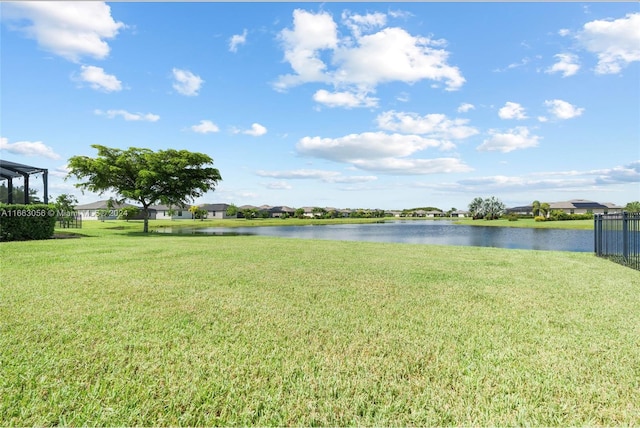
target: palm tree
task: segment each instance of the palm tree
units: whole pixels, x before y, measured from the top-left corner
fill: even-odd
[[[640,212],[640,201],[632,201],[634,202],[630,202],[625,206],[625,210],[628,212]]]
[[[543,216],[547,216],[550,210],[550,206],[549,204],[545,202],[540,205],[540,215]]]
[[[535,216],[539,216],[540,214],[540,203],[538,200],[534,200],[532,204],[532,214]]]
[[[503,214],[505,210],[505,206],[499,199],[493,196],[483,201],[483,211],[485,219],[493,220],[499,218]]]
[[[469,211],[472,216],[473,219],[477,219],[485,217],[484,216],[483,208],[484,204],[484,200],[479,197],[477,197],[473,199],[473,200],[468,206]]]

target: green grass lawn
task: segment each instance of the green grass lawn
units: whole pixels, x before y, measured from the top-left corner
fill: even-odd
[[[106,223],[81,230],[92,238],[0,243],[0,426],[65,425],[191,425],[383,425],[534,425],[538,426],[613,425],[638,426],[640,420],[640,273],[587,253],[554,252],[356,242],[316,241],[250,236],[142,236],[123,225]]]
[[[534,228],[545,228],[568,229],[593,230],[594,226],[594,219],[582,220],[548,221],[537,222],[531,218],[519,219],[516,221],[510,221],[506,218],[502,218],[497,220],[474,220],[470,218],[454,220],[456,224],[464,225],[479,226],[509,227]]]

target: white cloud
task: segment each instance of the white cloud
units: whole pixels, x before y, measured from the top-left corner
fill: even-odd
[[[175,81],[172,87],[181,94],[187,96],[197,96],[200,89],[204,81],[200,76],[198,76],[187,70],[183,70],[175,68],[172,71]]]
[[[378,12],[366,14],[366,15],[353,14],[349,11],[344,11],[342,14],[342,19],[344,24],[349,27],[353,35],[359,38],[363,32],[366,33],[371,32],[376,29],[386,25],[387,19],[386,15]]]
[[[110,48],[105,39],[113,39],[124,26],[123,22],[116,22],[111,15],[110,7],[105,2],[81,1],[41,1],[36,2],[2,2],[2,14],[3,20],[16,20],[15,27],[24,33],[27,37],[35,39],[41,48],[74,62],[78,62],[81,57],[88,56],[98,59],[103,59],[109,56]]]
[[[563,37],[565,37],[569,35],[570,33],[571,32],[567,29],[560,29],[558,32],[559,35]]]
[[[399,175],[421,175],[443,173],[459,173],[472,171],[473,169],[457,158],[412,159],[384,158],[386,159],[368,160],[358,160],[352,163],[357,167],[364,170],[374,171],[379,173]]]
[[[633,183],[640,182],[640,160],[636,160],[626,165],[614,167],[615,168],[597,170],[587,171],[588,174],[596,176],[596,182],[599,184],[626,183]]]
[[[568,179],[565,177],[556,177],[549,175],[542,179],[536,178],[533,176],[488,176],[462,180],[459,181],[454,185],[447,188],[451,191],[455,190],[467,192],[477,191],[486,192],[525,192],[529,193],[533,191],[540,190],[548,191],[552,189],[564,189],[569,190],[580,189],[593,186],[594,180],[586,178],[578,178]]]
[[[429,135],[430,137],[444,139],[463,139],[478,134],[478,130],[467,125],[469,119],[449,119],[443,114],[428,114],[424,116],[420,116],[415,113],[396,112],[392,110],[380,114],[376,119],[379,128],[389,131],[393,131],[414,134]]]
[[[529,175],[509,176],[489,176],[460,180],[454,184],[444,185],[451,191],[474,192],[478,191],[487,192],[530,192],[539,190],[548,192],[553,189],[557,190],[577,192],[591,191],[599,187],[640,182],[640,160],[625,165],[603,169],[576,171],[555,171],[534,173]]]
[[[271,182],[266,184],[265,187],[269,189],[276,190],[289,190],[293,188],[291,185],[284,181],[279,181],[275,182]]]
[[[506,102],[505,106],[500,109],[498,113],[499,117],[503,119],[515,119],[520,120],[528,118],[525,113],[525,110],[520,104],[512,102]]]
[[[300,140],[296,147],[299,154],[350,164],[359,169],[389,174],[400,174],[404,175],[470,171],[472,169],[456,158],[417,159],[407,157],[427,148],[445,147],[450,143],[415,135],[389,134],[382,132],[367,132],[360,134],[351,134],[343,137],[335,138],[305,137]]]
[[[379,84],[392,81],[400,81],[408,83],[414,83],[424,79],[445,83],[447,90],[458,90],[465,82],[458,68],[447,64],[449,52],[433,47],[441,45],[441,41],[435,41],[426,37],[414,37],[401,28],[387,27],[376,33],[367,35],[357,38],[355,46],[342,46],[334,52],[333,61],[340,66],[335,72],[333,81],[338,84],[349,84],[364,87],[373,88]]]
[[[104,68],[93,66],[88,66],[82,65],[81,70],[80,79],[90,84],[91,88],[107,92],[122,91],[122,86],[121,81],[118,80],[115,75],[110,75],[104,72]]]
[[[392,18],[401,18],[405,19],[415,15],[408,11],[398,10],[389,10],[388,13]]]
[[[424,149],[432,147],[438,147],[443,144],[438,140],[425,138],[415,135],[389,134],[382,132],[367,132],[359,134],[352,134],[337,138],[303,137],[298,143],[296,147],[299,153],[334,161],[351,163],[364,159],[375,159],[393,157],[405,157]]]
[[[376,98],[366,96],[366,93],[355,93],[346,91],[340,92],[329,92],[323,89],[319,89],[313,96],[314,101],[325,105],[329,107],[343,107],[347,108],[362,107],[376,107],[378,104],[378,99]]]
[[[323,82],[328,80],[324,73],[326,66],[319,56],[319,51],[325,49],[331,49],[336,47],[338,42],[337,26],[330,14],[323,12],[315,14],[297,8],[293,13],[293,30],[284,29],[280,32],[279,37],[283,44],[285,52],[285,58],[296,74],[280,76],[278,81],[275,85],[276,89],[283,90],[304,82]]]
[[[506,71],[525,66],[531,62],[531,58],[527,57],[525,57],[519,62],[509,64],[507,67],[503,68],[497,68],[492,71],[496,72],[506,72]]]
[[[329,180],[332,182],[346,184],[360,183],[364,183],[373,181],[377,180],[377,176],[339,176]]]
[[[52,159],[59,159],[62,157],[54,152],[53,148],[44,144],[40,141],[35,142],[21,141],[13,143],[9,143],[7,138],[3,137],[0,140],[0,150],[6,151],[15,155],[44,157]]]
[[[544,116],[538,116],[538,118],[537,118],[539,122],[547,122],[548,120],[548,118]]]
[[[554,65],[550,67],[545,70],[546,73],[552,73],[561,72],[563,77],[575,75],[580,68],[580,66],[577,55],[568,53],[560,53],[553,56],[559,60]]]
[[[623,18],[612,20],[597,20],[586,23],[576,37],[586,49],[598,57],[598,63],[594,71],[598,74],[617,74],[626,66],[632,62],[640,61],[640,13],[630,13]]]
[[[324,181],[328,181],[333,178],[339,176],[340,172],[322,170],[304,169],[298,169],[300,170],[280,171],[268,171],[260,170],[256,172],[256,174],[263,177],[267,177],[285,179],[316,179]]]
[[[549,112],[559,119],[569,119],[574,118],[580,116],[584,112],[585,108],[579,108],[565,101],[557,99],[552,100],[546,100],[545,105],[549,108]]]
[[[503,133],[493,129],[489,130],[490,138],[486,139],[481,145],[477,147],[477,150],[482,151],[498,151],[506,153],[516,150],[534,147],[538,146],[538,141],[541,137],[533,135],[530,135],[528,128],[524,127],[517,127],[505,133]]]
[[[237,47],[246,43],[247,29],[244,29],[242,34],[240,35],[234,35],[230,38],[229,43],[229,51],[233,52],[237,52]]]
[[[93,112],[97,115],[105,116],[111,119],[120,116],[127,121],[144,121],[155,122],[159,120],[160,116],[155,114],[149,113],[145,114],[141,113],[131,113],[125,110],[107,110],[107,112],[97,109]]]
[[[64,178],[67,176],[70,171],[68,164],[64,164],[66,165],[63,165],[53,169],[49,169],[49,175],[57,177]]]
[[[258,176],[283,179],[312,179],[330,183],[362,183],[377,180],[377,176],[343,176],[340,172],[323,170],[301,169],[300,170],[280,171],[266,171],[262,170],[255,172]]]
[[[211,121],[209,120],[201,120],[199,124],[191,126],[191,130],[197,133],[205,134],[219,132],[219,130],[218,126]]]
[[[460,112],[467,112],[471,110],[475,109],[475,107],[473,104],[467,103],[463,103],[458,107],[457,111]]]
[[[447,42],[424,37],[414,37],[401,28],[387,27],[374,32],[386,24],[386,15],[378,13],[359,15],[344,12],[343,17],[344,24],[352,30],[352,36],[339,39],[337,25],[332,16],[325,12],[313,13],[298,9],[293,13],[293,29],[283,29],[279,37],[282,42],[285,60],[290,64],[294,73],[279,76],[273,87],[278,90],[285,90],[296,85],[311,82],[331,84],[339,90],[335,93],[363,94],[363,99],[380,84],[393,81],[402,81],[410,84],[425,79],[443,83],[446,90],[458,90],[465,82],[459,69],[448,64],[449,52],[441,48]],[[352,106],[346,102],[340,105]]]
[[[267,133],[267,128],[262,125],[258,123],[253,123],[250,129],[242,131],[240,131],[244,134],[254,136],[256,137],[264,135]]]
[[[396,100],[402,102],[406,102],[410,101],[410,97],[409,93],[405,92],[401,92],[396,98]]]

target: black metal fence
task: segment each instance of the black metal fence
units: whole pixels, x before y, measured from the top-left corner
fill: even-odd
[[[597,256],[607,258],[611,260],[640,271],[640,213],[633,213],[623,212],[614,214],[598,214],[594,215],[594,238],[595,252]]]
[[[77,214],[73,216],[62,216],[58,218],[58,223],[60,228],[82,228],[82,215]]]

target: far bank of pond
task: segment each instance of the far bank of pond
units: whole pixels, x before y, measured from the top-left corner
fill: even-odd
[[[594,251],[593,231],[587,230],[561,229],[509,228],[486,226],[475,226],[457,225],[450,221],[405,221],[401,220],[369,224],[339,224],[296,226],[234,227],[165,227],[156,229],[157,233],[220,235],[256,235],[306,239],[383,242],[441,245],[494,247],[516,249],[585,252]]]

